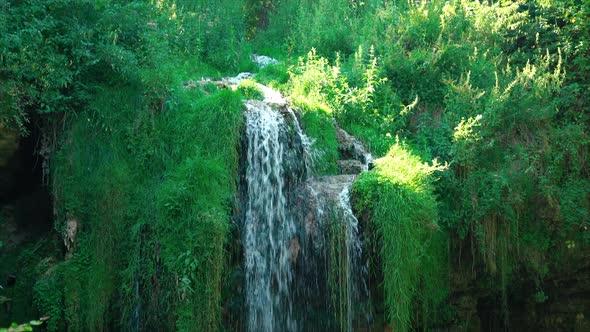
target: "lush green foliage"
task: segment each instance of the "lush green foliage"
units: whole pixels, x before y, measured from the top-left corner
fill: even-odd
[[[20,245],[20,248],[1,248],[2,252],[1,260],[6,272],[14,277],[14,285],[10,286],[6,284],[7,280],[2,280],[2,288],[0,288],[0,302],[5,309],[0,313],[0,319],[4,322],[1,324],[6,326],[14,322],[25,322],[31,320],[31,318],[39,317],[35,307],[34,293],[33,289],[36,282],[43,274],[46,268],[54,264],[53,259],[46,257],[54,254],[54,243],[47,239],[42,239],[36,242],[28,240]],[[11,254],[6,256],[5,252]]]
[[[239,35],[240,27],[240,1],[225,1],[217,5],[203,1],[158,1],[153,5],[148,1],[42,0],[24,1],[5,1],[0,6],[0,48],[1,52],[0,65],[3,81],[0,90],[2,109],[0,120],[25,131],[30,117],[35,113],[58,116],[74,113],[88,106],[90,101],[102,84],[124,84],[141,82],[147,84],[146,91],[152,94],[154,99],[160,98],[167,83],[151,81],[141,73],[147,68],[169,72],[170,56],[183,57],[200,57],[209,63],[225,70],[247,69],[253,66],[247,54],[242,54],[243,44]]]
[[[49,331],[72,330],[143,329],[216,330],[220,323],[221,280],[225,262],[224,250],[234,198],[238,143],[242,119],[240,95],[232,92],[192,90],[181,82],[207,75],[221,75],[210,66],[219,65],[224,72],[252,66],[239,36],[241,5],[237,0],[215,4],[206,2],[78,1],[61,0],[43,1],[4,1],[0,6],[0,70],[2,74],[0,122],[27,132],[27,124],[32,118],[37,126],[43,126],[43,156],[51,161],[52,188],[57,211],[55,229],[63,235],[71,223],[76,225],[71,257],[60,263],[40,264],[38,273],[31,269],[19,271],[18,289],[11,289],[12,306],[19,315],[10,318],[21,321],[39,314],[52,316],[46,325]],[[35,255],[28,260],[21,257],[21,263],[35,267],[44,257]]]
[[[452,237],[451,248],[468,246],[475,255],[469,258],[491,289],[506,298],[508,284],[529,280],[537,287],[534,299],[545,299],[541,281],[558,268],[567,268],[590,244],[590,172],[588,166],[589,135],[590,6],[583,0],[453,1],[207,0],[124,1],[112,0],[11,0],[0,3],[0,128],[8,126],[25,134],[34,126],[43,128],[38,150],[50,168],[57,215],[55,229],[62,234],[71,220],[79,225],[72,257],[63,260],[47,241],[23,245],[14,256],[1,259],[2,265],[36,267],[17,270],[20,282],[12,291],[14,321],[26,321],[38,314],[51,316],[46,329],[96,330],[145,328],[214,330],[219,326],[221,285],[231,210],[234,204],[241,94],[214,89],[192,90],[184,81],[256,69],[249,57],[253,51],[283,58],[283,63],[261,69],[256,80],[282,89],[301,113],[302,128],[315,140],[317,174],[335,174],[338,156],[335,123],[361,139],[380,160],[375,171],[362,175],[355,186],[361,210],[370,215],[376,227],[374,252],[381,259],[389,320],[400,329],[428,326],[413,314],[412,306],[431,307],[442,298],[433,277],[448,264],[437,249],[448,233]],[[416,155],[427,161],[436,158],[451,165],[432,183],[431,168],[420,162]],[[247,99],[259,95],[250,81],[239,88]]]
[[[590,228],[588,149],[588,99],[583,95],[588,86],[588,61],[590,54],[588,4],[583,1],[506,1],[486,2],[463,0],[445,2],[367,1],[362,3],[346,1],[308,1],[300,0],[279,6],[259,41],[269,40],[283,47],[287,54],[299,54],[313,47],[317,49],[295,68],[291,94],[295,103],[311,105],[310,109],[325,109],[336,118],[341,126],[362,139],[376,155],[383,156],[395,142],[396,136],[407,142],[407,147],[427,160],[437,158],[451,165],[434,186],[439,196],[441,226],[459,238],[452,247],[470,246],[477,255],[473,264],[484,267],[483,275],[494,281],[489,284],[505,297],[507,284],[514,281],[513,275],[530,280],[539,287],[547,275],[575,255],[571,248],[587,248]],[[352,54],[356,44],[371,50],[366,57],[361,50]],[[354,96],[369,96],[356,104]]]
[[[65,318],[70,328],[100,330],[114,323],[108,315],[118,315],[119,328],[132,328],[141,321],[142,326],[175,326],[180,330],[214,330],[219,323],[221,276],[224,261],[223,250],[229,228],[229,215],[233,204],[237,166],[237,148],[241,123],[241,97],[227,89],[207,97],[197,90],[180,89],[169,96],[162,111],[152,110],[149,103],[137,99],[135,90],[107,90],[97,101],[96,112],[82,113],[72,121],[71,137],[66,137],[54,162],[55,196],[59,198],[59,228],[64,229],[68,220],[78,220],[84,231],[78,238],[74,256],[63,265],[63,276],[68,282],[65,286]],[[110,312],[112,304],[117,304],[119,313]],[[219,141],[217,134],[225,138]]]
[[[378,78],[378,71],[375,58],[371,51],[368,57],[364,57],[362,47],[355,54],[355,61],[351,65],[349,75],[345,76],[338,60],[332,66],[328,59],[317,55],[314,48],[304,57],[300,57],[296,66],[292,67],[289,72],[291,78],[285,89],[290,98],[291,103],[303,113],[302,119],[306,133],[316,140],[314,146],[318,155],[316,159],[317,170],[320,174],[335,173],[338,156],[338,145],[334,123],[335,118],[344,126],[349,127],[354,124],[361,125],[377,119],[372,114],[374,105],[375,89],[385,81]],[[372,140],[363,132],[359,131],[362,135],[358,137],[366,140],[367,144],[374,149],[384,148],[389,146]]]
[[[290,77],[288,72],[288,68],[283,64],[271,64],[261,69],[257,74],[255,78],[260,83],[274,88],[284,90],[284,85],[288,82]]]
[[[403,147],[395,144],[385,157],[375,160],[375,169],[361,175],[354,185],[353,190],[357,206],[361,214],[369,215],[370,222],[374,224],[375,234],[371,246],[375,254],[379,255],[382,264],[387,314],[395,329],[401,331],[411,330],[413,326],[428,326],[428,320],[432,320],[434,316],[433,310],[445,298],[448,287],[445,282],[445,251],[445,233],[441,231],[438,225],[438,212],[431,173],[445,169],[437,164],[430,165],[422,163],[418,157],[411,154]],[[413,311],[417,302],[422,313]],[[416,321],[419,317],[423,317],[424,322]]]
[[[42,1],[3,1],[0,14],[1,29],[0,46],[2,53],[0,69],[4,78],[0,93],[3,107],[0,119],[24,130],[29,116],[34,113],[44,114],[73,113],[86,106],[97,82],[127,82],[140,79],[136,74],[141,66],[153,65],[158,53],[152,52],[161,46],[163,38],[154,38],[156,33],[149,25],[150,7],[138,2],[125,4],[116,2],[76,1],[60,0]]]

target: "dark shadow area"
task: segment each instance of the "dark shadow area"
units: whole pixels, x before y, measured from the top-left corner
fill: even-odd
[[[38,154],[40,138],[40,129],[32,122],[28,129],[30,134],[25,137],[16,137],[16,150],[12,151],[11,156],[1,156],[5,159],[0,168],[0,206],[4,219],[15,227],[14,231],[18,233],[22,232],[33,235],[46,233],[52,229],[52,202],[49,188],[43,183],[42,158]]]
[[[51,194],[48,186],[43,183],[43,159],[38,153],[41,139],[41,131],[33,119],[27,129],[29,134],[23,137],[0,127],[0,205],[0,286],[4,287],[0,291],[0,327],[4,327],[13,322],[22,322],[38,317],[33,300],[33,290],[36,280],[37,268],[42,260],[48,256],[53,247],[50,237],[53,227],[53,214]]]
[[[488,296],[480,298],[477,303],[477,311],[481,325],[481,332],[487,332],[506,331],[502,310],[502,302],[501,297],[493,295]]]

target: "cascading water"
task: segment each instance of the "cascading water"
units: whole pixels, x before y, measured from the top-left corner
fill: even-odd
[[[287,191],[298,179],[306,176],[307,145],[309,141],[295,124],[299,142],[299,149],[293,149],[288,125],[280,112],[267,103],[255,101],[246,101],[247,113],[246,135],[247,143],[247,166],[246,170],[247,200],[244,224],[244,241],[246,284],[246,301],[248,308],[248,330],[255,331],[297,330],[296,322],[292,316],[292,301],[290,297],[290,286],[293,277],[290,244],[296,232],[296,226],[288,207]],[[299,157],[303,157],[304,165],[298,165]]]
[[[300,300],[296,309],[297,316],[304,320],[304,330],[348,331],[368,325],[370,313],[368,309],[369,295],[367,284],[367,266],[363,259],[359,224],[351,209],[349,194],[355,175],[338,175],[311,178],[304,182],[297,191],[295,203],[297,207],[296,219],[299,227],[298,238],[301,242],[302,251],[296,265],[295,279],[293,283],[294,297]]]
[[[367,273],[367,265],[362,263],[362,242],[360,237],[358,220],[353,214],[350,202],[350,188],[352,185],[352,181],[349,181],[339,195],[339,208],[342,213],[346,236],[345,235],[346,258],[347,267],[345,272],[346,274],[346,285],[347,289],[346,294],[347,324],[346,326],[348,331],[352,331],[354,313],[353,310],[353,302],[361,301],[367,297],[369,293],[366,283]]]
[[[365,280],[367,274],[366,265],[362,263],[362,244],[359,234],[359,225],[350,207],[349,192],[355,175],[343,175],[308,179],[312,162],[310,151],[312,142],[303,132],[294,113],[280,98],[263,90],[267,96],[265,101],[246,101],[246,125],[243,154],[242,207],[242,240],[244,253],[245,299],[247,310],[245,324],[248,331],[351,330],[362,321],[364,311],[357,309],[369,298]]]

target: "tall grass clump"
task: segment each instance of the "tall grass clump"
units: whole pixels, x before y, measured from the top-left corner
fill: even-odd
[[[380,258],[383,275],[383,287],[385,294],[386,313],[389,322],[396,331],[407,331],[417,326],[426,326],[433,317],[433,310],[445,298],[447,290],[444,272],[447,264],[445,244],[445,234],[437,225],[438,217],[437,204],[432,181],[432,173],[444,168],[436,163],[432,165],[422,163],[418,157],[412,154],[403,145],[395,144],[386,156],[375,161],[375,168],[369,172],[361,174],[353,186],[353,195],[355,199],[355,206],[361,214],[368,215],[375,233],[371,235],[376,239],[371,248]]]
[[[272,87],[279,90],[283,90],[290,77],[289,73],[288,68],[285,64],[280,63],[278,64],[272,64],[260,69],[255,78],[259,83]]]
[[[231,210],[235,201],[235,181],[237,174],[239,136],[242,120],[242,104],[240,95],[223,89],[217,94],[205,98],[185,99],[184,112],[178,112],[165,132],[170,136],[171,159],[164,174],[164,180],[155,192],[156,217],[155,230],[159,240],[164,265],[174,273],[178,306],[176,311],[177,319],[176,327],[181,330],[197,330],[206,331],[214,330],[220,325],[221,280],[224,263],[224,248],[229,231]],[[180,138],[174,137],[178,132],[187,134]]]

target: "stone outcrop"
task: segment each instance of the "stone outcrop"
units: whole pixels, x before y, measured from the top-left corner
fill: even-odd
[[[366,148],[364,146],[359,140],[342,129],[337,126],[337,137],[339,144],[339,149],[340,159],[345,160],[357,160],[365,164],[371,163],[372,159]]]
[[[337,161],[337,162],[340,175],[341,174],[359,174],[363,171],[366,170],[366,165],[360,161],[356,160],[341,160]]]

